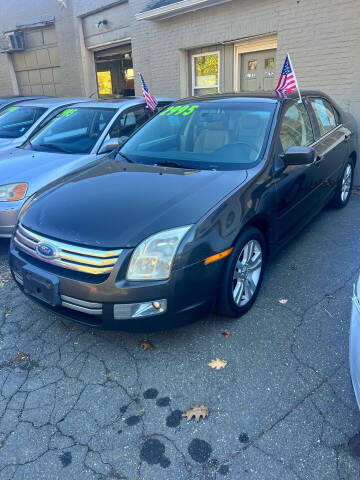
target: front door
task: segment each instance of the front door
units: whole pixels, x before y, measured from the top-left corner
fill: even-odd
[[[277,207],[278,241],[281,243],[287,239],[291,234],[295,230],[306,222],[318,208],[319,202],[317,197],[319,193],[319,186],[316,182],[318,173],[318,169],[314,163],[309,165],[298,165],[286,166],[282,161],[281,157],[291,146],[313,146],[315,138],[310,118],[304,104],[289,100],[284,107],[280,128],[278,142],[278,155],[276,159],[274,180],[277,187]]]
[[[239,54],[240,58],[238,63],[240,70],[240,87],[241,91],[272,91],[275,87],[275,69],[276,49],[268,50],[243,54]]]

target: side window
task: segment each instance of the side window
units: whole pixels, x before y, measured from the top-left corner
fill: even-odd
[[[319,126],[320,136],[324,135],[336,127],[338,123],[338,119],[333,108],[329,102],[324,99],[318,98],[310,98],[309,100],[312,107]]]
[[[123,113],[118,117],[112,126],[107,137],[108,138],[119,138],[123,136],[129,136],[138,128],[150,118],[150,113],[144,105],[139,107]]]
[[[280,140],[284,153],[292,146],[307,146],[314,142],[314,138],[311,123],[307,112],[303,104],[291,104],[290,105],[285,112],[283,117],[280,132]]]

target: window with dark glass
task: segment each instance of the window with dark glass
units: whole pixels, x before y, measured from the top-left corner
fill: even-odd
[[[36,107],[11,106],[0,113],[0,138],[18,138],[25,134],[30,128],[43,114],[46,110],[46,108]]]

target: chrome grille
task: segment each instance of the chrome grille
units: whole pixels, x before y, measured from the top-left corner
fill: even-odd
[[[14,238],[14,242],[19,249],[41,261],[60,267],[81,272],[93,274],[103,274],[110,273],[118,258],[123,250],[109,250],[91,249],[57,241],[35,233],[31,231],[19,223]],[[41,243],[49,244],[55,249],[56,255],[50,258],[46,258],[38,253],[37,248]]]

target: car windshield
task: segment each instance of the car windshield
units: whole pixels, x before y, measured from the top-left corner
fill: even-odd
[[[142,128],[123,146],[120,152],[133,162],[148,164],[161,164],[165,165],[205,169],[232,170],[249,168],[257,162],[263,153],[275,106],[274,103],[267,102],[216,100],[185,103],[178,103],[168,107]]]
[[[36,150],[58,152],[73,154],[89,154],[110,121],[116,113],[116,109],[106,108],[77,107],[75,108],[67,108],[58,114],[45,125],[34,137],[30,139],[32,148]]]
[[[17,138],[25,134],[29,129],[40,117],[46,110],[45,108],[26,106],[10,106],[10,107],[1,112],[0,113],[0,138]]]

